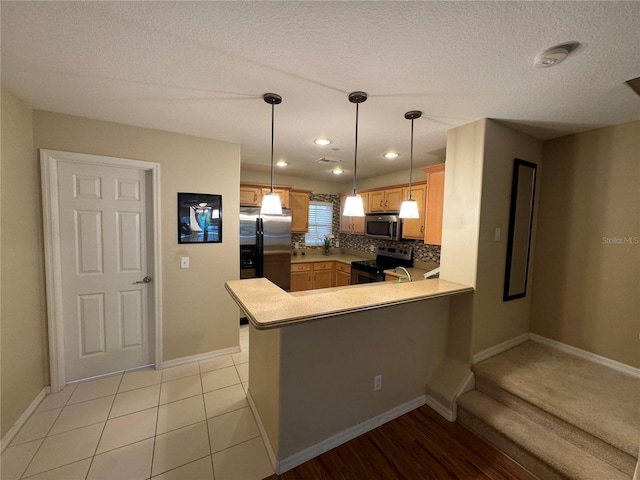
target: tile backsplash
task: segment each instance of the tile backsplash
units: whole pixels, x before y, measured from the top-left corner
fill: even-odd
[[[339,233],[340,211],[340,196],[329,194],[311,194],[310,199],[312,201],[333,202],[333,232],[336,239],[339,239],[341,249],[371,253],[371,246],[376,246],[380,245],[391,246],[396,245],[405,247],[410,246],[414,252],[414,260],[419,262],[440,263],[440,246],[426,244],[422,241],[418,240],[396,241],[388,241],[371,239],[362,235],[356,235]],[[300,248],[309,250],[320,249],[322,247],[307,247],[305,244],[305,235],[298,233],[292,233],[292,249],[296,241],[300,243]]]

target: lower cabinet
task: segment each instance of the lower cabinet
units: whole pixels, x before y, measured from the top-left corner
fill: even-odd
[[[328,288],[333,286],[334,266],[334,262],[313,262],[313,289]]]
[[[312,263],[299,263],[291,265],[291,273],[290,290],[291,292],[308,290],[313,288],[312,277]]]
[[[340,262],[330,261],[295,263],[291,265],[291,280],[290,291],[292,292],[333,287],[350,285],[351,266]]]
[[[335,287],[343,286],[347,286],[351,284],[351,266],[340,262],[335,262]]]

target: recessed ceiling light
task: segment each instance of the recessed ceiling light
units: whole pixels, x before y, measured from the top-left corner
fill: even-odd
[[[331,144],[331,140],[324,138],[317,138],[319,139],[315,139],[314,142],[315,144],[323,146]]]
[[[330,171],[334,174],[337,175],[344,173],[344,172],[341,168],[337,167]]]
[[[543,68],[551,67],[557,65],[562,62],[572,53],[580,47],[580,42],[568,42],[568,43],[557,45],[546,50],[538,54],[534,59],[534,64],[536,67]]]
[[[289,165],[286,161],[282,160],[280,160],[275,164],[279,167],[285,167]]]
[[[398,153],[394,152],[389,152],[384,154],[384,157],[388,159],[394,159],[398,157],[399,155]]]

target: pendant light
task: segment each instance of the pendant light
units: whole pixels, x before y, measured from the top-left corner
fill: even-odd
[[[408,199],[402,202],[399,215],[400,218],[414,219],[419,217],[419,211],[417,202],[413,199],[411,194],[412,182],[413,156],[414,130],[414,120],[421,117],[422,113],[421,111],[410,111],[404,114],[405,118],[411,120],[411,135],[410,158],[410,173],[409,178]]]
[[[282,209],[281,200],[278,194],[274,192],[273,184],[274,168],[273,145],[274,147],[274,109],[276,104],[279,104],[283,101],[280,95],[272,93],[267,93],[263,95],[264,101],[272,106],[271,117],[271,169],[270,192],[262,198],[261,209],[260,214],[278,215],[282,215]]]
[[[344,216],[364,217],[364,209],[362,197],[356,193],[357,165],[358,130],[358,122],[359,104],[367,100],[367,93],[360,91],[349,93],[349,101],[356,104],[355,140],[354,168],[353,185],[353,189],[352,194],[347,197],[343,213]]]

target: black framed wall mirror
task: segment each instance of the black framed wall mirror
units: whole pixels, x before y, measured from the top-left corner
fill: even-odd
[[[537,169],[536,164],[516,158],[514,160],[509,225],[507,252],[503,301],[512,300],[526,296],[533,222]]]

